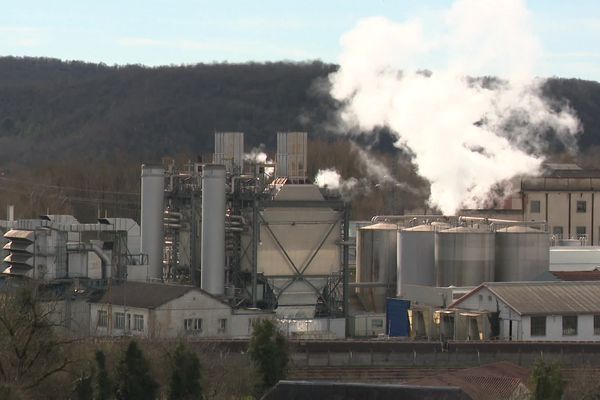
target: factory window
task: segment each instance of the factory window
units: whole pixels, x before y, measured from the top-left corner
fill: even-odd
[[[562,318],[563,336],[573,336],[577,335],[577,316],[563,316]]]
[[[108,325],[108,316],[107,311],[101,310],[99,310],[98,313],[98,326],[101,327],[107,327]]]
[[[115,314],[115,328],[118,329],[125,329],[125,314],[123,313],[118,312],[116,313]]]
[[[134,314],[134,326],[133,330],[138,331],[143,331],[144,329],[144,315]]]
[[[533,213],[540,213],[540,209],[541,209],[539,200],[532,200],[530,203],[530,212]]]
[[[552,232],[555,237],[559,239],[562,239],[563,231],[563,227],[561,226],[554,226]]]
[[[600,315],[594,315],[594,335],[600,335]]]
[[[184,329],[187,331],[196,331],[201,332],[202,330],[202,319],[196,318],[192,318],[190,319],[184,319]]]
[[[371,325],[372,329],[379,329],[383,328],[383,319],[375,319],[371,321]]]
[[[584,226],[580,226],[576,227],[576,234],[577,238],[584,237],[586,236],[586,227]]]
[[[546,336],[546,317],[544,316],[539,316],[537,317],[531,317],[530,335],[533,336]]]
[[[218,332],[221,333],[225,333],[227,328],[227,319],[219,319],[218,322]]]
[[[577,201],[576,204],[576,212],[579,213],[585,213],[586,211],[586,201]]]

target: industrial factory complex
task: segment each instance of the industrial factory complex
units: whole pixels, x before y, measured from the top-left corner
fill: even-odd
[[[37,219],[15,220],[12,206],[0,224],[4,253],[0,279],[4,288],[30,279],[40,283],[54,318],[76,336],[138,336],[150,338],[241,338],[250,336],[254,325],[262,319],[274,319],[288,336],[324,339],[351,337],[399,338],[428,341],[591,341],[600,340],[600,238],[600,174],[569,164],[548,164],[544,176],[516,179],[514,194],[500,207],[487,210],[465,210],[457,216],[429,215],[376,215],[369,221],[352,221],[349,206],[336,191],[315,186],[307,177],[307,134],[303,132],[278,132],[276,157],[271,161],[263,154],[245,154],[242,132],[216,132],[212,163],[143,165],[141,169],[141,221],[116,217],[99,218],[95,223],[82,223],[70,215],[44,215]]]

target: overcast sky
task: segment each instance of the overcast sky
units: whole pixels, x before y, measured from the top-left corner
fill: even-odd
[[[14,1],[4,0],[0,17],[0,55],[39,56],[113,64],[141,64],[148,65],[191,64],[201,62],[233,62],[290,60],[297,61],[318,59],[328,62],[337,62],[341,50],[340,38],[343,33],[353,28],[362,17],[383,16],[398,22],[417,18],[429,29],[436,31],[444,11],[453,2],[444,0],[415,1],[401,0],[304,0],[300,1],[270,0],[225,0],[215,1],[193,0],[130,0]],[[541,44],[544,53],[536,71],[541,76],[573,77],[600,81],[600,0],[537,0],[527,2],[533,30]],[[435,65],[423,65],[422,68],[435,69]]]

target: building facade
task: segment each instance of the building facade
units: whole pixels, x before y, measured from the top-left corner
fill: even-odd
[[[450,305],[450,309],[455,311],[456,339],[465,339],[464,335],[496,338],[503,340],[544,341],[600,341],[600,282],[559,282],[524,282],[484,283]]]
[[[191,286],[158,284],[134,282],[124,282],[111,288],[99,299],[90,304],[90,336],[137,336],[149,338],[218,337],[247,337],[251,335],[254,326],[258,321],[275,318],[273,313],[256,310],[234,310],[226,303],[198,288]]]

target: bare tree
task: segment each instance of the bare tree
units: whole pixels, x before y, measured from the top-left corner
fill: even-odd
[[[44,306],[40,300],[40,287],[28,281],[9,281],[0,294],[0,385],[11,387],[15,390],[25,392],[36,387],[49,378],[58,373],[66,370],[67,366],[71,364],[65,346],[73,341],[61,337],[57,331],[61,325],[60,321],[55,322],[51,315],[54,309],[47,301]]]

